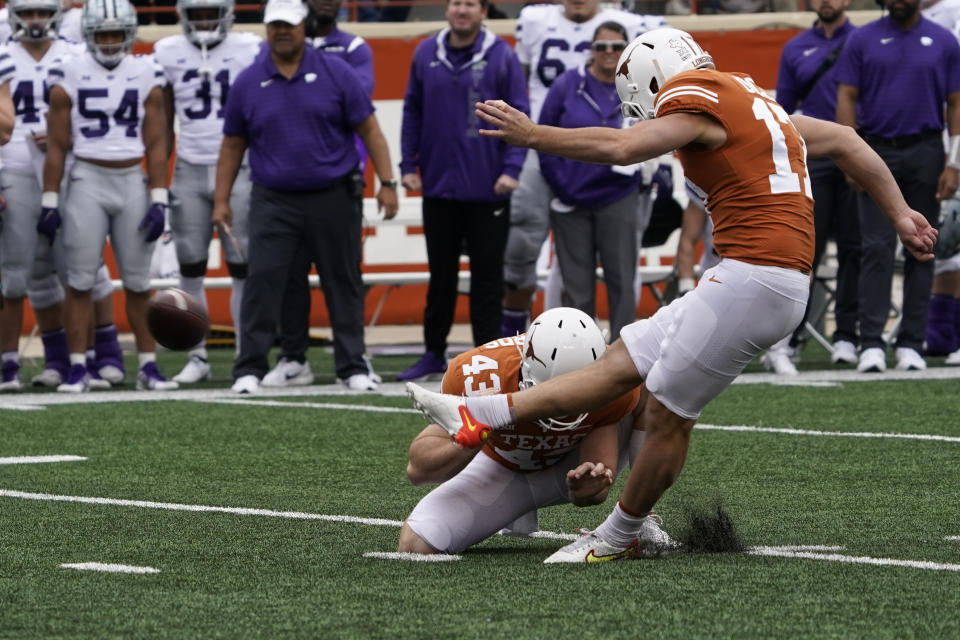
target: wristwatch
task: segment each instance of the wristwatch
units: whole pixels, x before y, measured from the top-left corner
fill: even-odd
[[[380,186],[393,189],[397,189],[398,183],[395,179],[389,180],[380,180]]]

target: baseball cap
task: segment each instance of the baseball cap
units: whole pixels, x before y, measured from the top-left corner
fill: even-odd
[[[269,0],[266,5],[264,16],[264,23],[267,24],[272,22],[279,21],[294,25],[299,25],[306,17],[308,13],[308,9],[302,0]]]

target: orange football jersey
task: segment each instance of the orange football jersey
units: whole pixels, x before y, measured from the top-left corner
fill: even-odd
[[[599,410],[590,413],[578,427],[564,431],[549,430],[531,422],[512,425],[491,432],[483,449],[484,453],[514,471],[536,471],[552,465],[577,446],[593,427],[616,423],[633,411],[639,397],[639,389],[635,389]],[[518,390],[522,357],[520,350],[523,344],[524,334],[490,342],[459,355],[450,362],[442,383],[442,393],[469,396],[474,396],[484,392],[512,393]]]
[[[714,225],[714,244],[720,256],[755,264],[776,266],[810,272],[814,253],[814,224],[812,191],[807,171],[805,144],[782,107],[758,88],[748,75],[711,70],[696,70],[680,73],[663,85],[655,101],[656,117],[677,112],[701,113],[713,117],[726,129],[727,141],[721,147],[711,150],[689,146],[677,151],[687,178],[704,197]]]

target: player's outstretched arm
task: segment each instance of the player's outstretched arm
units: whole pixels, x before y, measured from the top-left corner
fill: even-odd
[[[933,259],[933,247],[936,241],[937,233],[920,213],[911,209],[904,199],[895,180],[883,160],[850,127],[795,114],[791,119],[806,142],[808,155],[812,157],[825,156],[829,157],[858,184],[865,189],[887,218],[891,221],[904,245],[917,260],[926,261]]]
[[[692,142],[697,141],[712,147],[725,140],[725,132],[721,125],[708,117],[696,114],[678,113],[639,123],[627,129],[615,129],[607,127],[590,127],[571,129],[534,124],[523,112],[512,107],[501,100],[489,100],[475,105],[476,115],[497,128],[479,130],[481,135],[496,138],[518,147],[526,147],[579,161],[602,164],[625,165],[644,161],[673,151]]]

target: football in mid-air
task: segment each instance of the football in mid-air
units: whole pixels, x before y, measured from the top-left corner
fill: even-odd
[[[206,335],[209,329],[209,316],[201,303],[194,297],[180,289],[172,288],[158,291],[150,301],[147,312],[147,322],[150,333],[159,344],[171,350],[187,350],[197,345]]]

